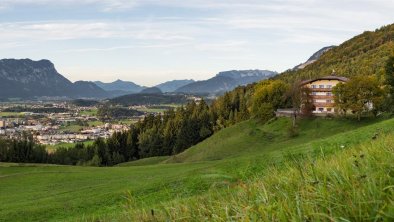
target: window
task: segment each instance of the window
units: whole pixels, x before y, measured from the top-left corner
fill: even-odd
[[[326,103],[332,103],[332,100],[326,100]]]
[[[319,111],[322,112],[324,111],[324,108],[319,108]]]
[[[312,85],[312,88],[317,88],[317,86],[316,85]]]
[[[319,88],[324,88],[324,85],[319,85]]]
[[[332,96],[332,93],[331,92],[327,92],[326,95],[328,96]]]
[[[332,85],[326,85],[326,88],[332,88]]]
[[[313,102],[316,103],[317,103],[317,100],[314,99]]]
[[[331,112],[332,110],[332,108],[327,108],[327,112]]]
[[[312,95],[317,95],[317,93],[316,92],[312,92]]]

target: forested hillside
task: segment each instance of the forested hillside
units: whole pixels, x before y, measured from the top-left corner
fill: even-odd
[[[367,31],[349,40],[338,46],[333,48],[325,53],[315,62],[300,70],[294,71],[289,70],[273,78],[284,80],[287,82],[292,82],[297,79],[300,80],[329,75],[334,71],[339,75],[347,77],[351,77],[361,75],[366,76],[371,75],[375,75],[380,79],[384,73],[385,64],[390,54],[394,52],[394,24],[391,24],[376,30],[375,32]]]

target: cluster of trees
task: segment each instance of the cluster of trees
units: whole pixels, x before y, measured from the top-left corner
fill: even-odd
[[[106,105],[102,105],[98,108],[97,113],[97,117],[102,120],[114,119],[129,118],[127,117],[139,116],[143,114],[143,113],[136,110],[130,109],[123,107],[119,107]]]
[[[68,112],[69,110],[65,108],[63,108],[53,107],[49,105],[45,105],[45,107],[41,108],[26,107],[20,106],[13,107],[7,108],[2,111],[7,112],[26,112],[43,113],[61,113]]]
[[[4,140],[0,139],[0,162],[7,162],[30,163],[44,163],[48,162],[48,154],[46,150],[45,146],[38,145],[33,142],[31,138],[24,137],[22,140]]]
[[[90,107],[95,106],[100,104],[101,103],[95,100],[89,100],[81,99],[78,99],[74,100],[70,103],[76,106],[85,107]]]
[[[359,120],[363,114],[371,113],[376,116],[380,112],[384,111],[393,113],[394,109],[394,56],[390,56],[386,62],[384,75],[381,81],[374,75],[365,77],[361,76],[353,77],[346,83],[338,83],[333,89],[333,93],[335,96],[335,102],[340,114],[345,115],[350,112],[356,115]]]
[[[168,94],[150,94],[141,93],[137,94],[131,94],[118,97],[114,98],[109,101],[109,103],[114,104],[119,104],[125,106],[137,105],[158,104],[170,104],[174,103],[179,104],[185,104],[187,101],[187,96],[182,94],[176,94],[172,95]]]
[[[392,113],[394,113],[394,52],[393,55],[389,57],[389,58],[386,63],[385,70],[385,83],[388,95],[384,103],[384,109],[391,112]]]
[[[345,115],[349,112],[354,113],[360,120],[362,113],[372,113],[376,116],[379,112],[383,110],[383,103],[387,94],[384,89],[380,84],[376,77],[371,76],[369,77],[355,77],[350,80],[346,83],[340,83],[333,87],[333,91],[335,103],[339,112]]]

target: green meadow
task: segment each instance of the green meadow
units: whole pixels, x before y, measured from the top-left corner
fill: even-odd
[[[290,219],[297,221],[351,221],[380,219],[390,221],[393,215],[393,142],[394,119],[381,117],[377,119],[364,119],[359,122],[352,119],[330,119],[318,118],[298,121],[297,133],[289,133],[291,119],[281,118],[261,124],[253,120],[246,121],[225,129],[182,153],[171,157],[156,157],[122,164],[118,166],[105,168],[30,164],[8,164],[4,163],[0,165],[0,220],[9,221],[260,221],[266,221]],[[354,167],[356,161],[361,167]]]

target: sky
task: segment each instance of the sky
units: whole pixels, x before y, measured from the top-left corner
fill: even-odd
[[[251,69],[266,69],[281,72],[303,62],[316,51],[325,46],[337,45],[367,30],[372,31],[384,25],[394,23],[394,1],[389,0],[230,0],[0,0],[0,58],[29,58],[34,60],[47,59],[52,61],[59,73],[72,81],[82,80],[110,82],[120,79],[147,86],[152,86],[165,81],[176,79],[190,79],[201,80],[210,78],[220,71]]]

